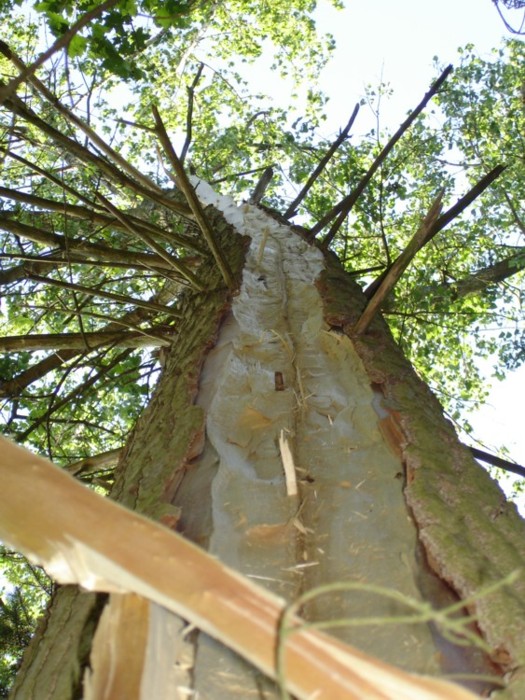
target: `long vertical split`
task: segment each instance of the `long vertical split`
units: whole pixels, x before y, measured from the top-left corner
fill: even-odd
[[[380,425],[383,409],[350,339],[325,323],[323,303],[315,283],[326,266],[323,254],[259,207],[246,204],[237,207],[230,199],[216,195],[202,182],[196,188],[201,199],[221,209],[236,231],[252,239],[243,273],[243,283],[203,368],[197,402],[206,413],[206,444],[194,471],[212,470],[210,553],[289,600],[314,587],[329,582],[348,581],[387,586],[420,601],[421,595],[417,581],[417,532],[403,499],[403,468],[399,457],[385,442]],[[440,673],[437,649],[429,628],[406,625],[373,626],[367,636],[349,626],[334,631],[339,637],[394,664],[423,673]],[[265,683],[247,672],[245,663],[209,638],[201,637],[197,643],[193,674],[194,690],[203,698],[248,697]],[[365,592],[318,598],[302,612],[310,620],[371,616],[386,617],[407,612],[389,601]],[[289,468],[294,469],[298,488],[297,496],[290,491]]]

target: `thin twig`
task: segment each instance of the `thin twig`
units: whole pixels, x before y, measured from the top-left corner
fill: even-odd
[[[98,372],[81,384],[73,389],[61,399],[57,401],[51,401],[49,407],[45,413],[34,420],[26,430],[17,434],[16,439],[22,442],[42,424],[50,419],[52,414],[59,410],[74,398],[82,395],[86,390],[91,388],[94,384],[110,372],[113,368],[117,366],[127,357],[133,352],[129,349],[125,349]],[[54,397],[57,397],[56,391]]]
[[[121,294],[105,291],[83,285],[53,279],[30,273],[27,279],[40,283],[71,290],[81,292],[90,296],[95,297],[105,298],[122,303],[130,304],[153,311],[161,312],[176,317],[181,317],[179,312],[170,307]]]
[[[153,104],[152,109],[156,125],[157,134],[166,155],[175,172],[175,182],[184,195],[209,247],[225,281],[229,288],[233,289],[236,285],[231,269],[219,246],[199,200],[171,143],[157,108]]]
[[[115,120],[117,124],[121,124],[125,126],[130,126],[137,129],[146,131],[151,133],[155,133],[155,128],[147,125],[132,121],[121,118]]]
[[[67,46],[77,33],[85,26],[105,11],[109,9],[116,4],[120,0],[106,0],[106,1],[87,12],[83,15],[48,49],[37,58],[33,63],[28,66],[15,78],[6,85],[0,88],[0,105],[14,93],[19,85],[30,78],[39,67],[55,53]]]
[[[180,162],[184,165],[185,158],[192,139],[192,120],[193,116],[194,94],[195,89],[199,81],[205,65],[201,62],[191,86],[187,87],[188,97],[188,104],[186,122],[186,138],[181,151]]]
[[[336,217],[338,217],[327,235],[323,240],[323,247],[327,249],[343,222],[379,167],[384,161],[394,146],[404,134],[423,110],[431,99],[438,91],[452,71],[452,65],[449,65],[433,84],[420,103],[409,115],[385,146],[351,193],[329,211],[310,231],[310,238],[314,237]]]
[[[232,180],[236,180],[246,175],[250,175],[259,172],[267,170],[267,166],[262,166],[257,168],[256,168],[231,174],[223,177],[211,180],[210,183],[211,185],[215,185]]]
[[[192,286],[199,290],[203,289],[202,283],[188,270],[184,264],[172,256],[149,235],[132,224],[129,218],[116,208],[112,203],[99,193],[97,197],[112,215],[116,217],[126,229],[133,235],[141,240],[163,259],[180,275],[190,282]]]
[[[357,336],[365,332],[386,298],[403,273],[419,250],[424,246],[428,239],[428,232],[434,224],[441,211],[444,190],[441,190],[429,210],[415,234],[405,249],[390,267],[381,284],[367,305],[353,330]]]
[[[507,192],[504,192],[504,196],[506,200],[512,214],[514,220],[516,224],[520,229],[521,233],[525,235],[525,222],[521,218],[518,213],[510,197]]]
[[[306,183],[297,196],[288,207],[283,216],[287,219],[292,218],[297,212],[297,208],[304,199],[309,191],[324,169],[333,155],[339,147],[347,138],[350,130],[354,123],[359,111],[360,105],[357,103],[347,124],[343,130],[329,148],[314,170],[311,174]]]

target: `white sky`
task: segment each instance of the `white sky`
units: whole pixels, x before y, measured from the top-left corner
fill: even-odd
[[[471,42],[479,54],[486,54],[501,44],[503,37],[510,37],[491,0],[346,0],[344,11],[337,11],[329,6],[328,0],[320,0],[317,15],[319,28],[334,35],[337,45],[336,54],[324,74],[321,83],[323,91],[331,97],[327,112],[329,131],[335,131],[345,125],[355,104],[362,95],[367,84],[377,84],[381,79],[389,83],[394,91],[393,99],[381,105],[381,123],[395,130],[409,111],[419,103],[436,75],[432,57],[437,56],[442,64],[457,63],[457,48]],[[505,446],[513,460],[525,466],[525,430],[522,398],[525,393],[525,366],[502,383],[495,381],[487,406],[469,419],[475,430],[475,437],[483,441],[489,451]],[[354,127],[354,134],[365,130],[359,124],[360,115]]]
[[[455,63],[457,56],[457,48],[471,42],[480,53],[486,53],[500,45],[502,38],[508,35],[491,0],[345,0],[346,10],[338,11],[330,7],[328,0],[320,0],[317,16],[319,29],[333,33],[337,44],[337,54],[323,78],[322,87],[332,97],[332,107],[342,120],[351,110],[367,83],[376,84],[381,77],[395,89],[395,100],[388,116],[396,122],[402,121],[404,114],[419,102],[436,74],[432,65],[433,57],[438,56],[442,64]]]

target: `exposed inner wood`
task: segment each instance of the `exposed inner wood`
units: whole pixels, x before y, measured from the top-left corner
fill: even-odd
[[[385,585],[421,601],[417,533],[403,496],[404,468],[396,440],[385,440],[385,426],[396,426],[374,389],[351,340],[326,323],[322,299],[315,283],[326,263],[321,252],[255,206],[234,207],[223,198],[220,203],[230,224],[253,239],[243,272],[243,282],[215,345],[204,363],[197,402],[206,414],[206,442],[201,456],[192,465],[193,476],[208,474],[210,517],[199,523],[189,515],[186,533],[206,546],[213,555],[287,599],[325,583],[347,581]],[[401,667],[432,674],[443,672],[443,655],[432,629],[425,626],[389,624],[367,628],[338,627],[332,631],[336,636]],[[263,680],[247,672],[245,662],[212,640],[201,636],[197,641],[193,689],[205,698],[248,697],[263,686],[268,697],[274,697]],[[383,617],[406,614],[406,608],[366,591],[325,595],[309,603],[302,615],[313,621],[342,618]],[[182,487],[175,502],[182,505],[184,530],[189,493]],[[289,463],[296,471],[298,494],[290,490]],[[292,456],[285,459],[283,436]],[[212,203],[218,199],[209,192]]]

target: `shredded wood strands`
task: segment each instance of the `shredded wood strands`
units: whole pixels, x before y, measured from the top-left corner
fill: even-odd
[[[0,539],[23,553],[33,562],[43,565],[52,576],[61,583],[77,583],[90,590],[136,593],[181,616],[237,652],[267,675],[275,679],[279,624],[285,607],[283,601],[222,564],[177,534],[96,494],[47,461],[0,437]],[[439,700],[473,700],[475,695],[448,682],[411,675],[377,660],[320,632],[301,629],[285,640],[284,662],[287,690],[301,700]],[[141,698],[151,698],[148,689],[141,684]],[[125,604],[118,612],[125,616]]]

